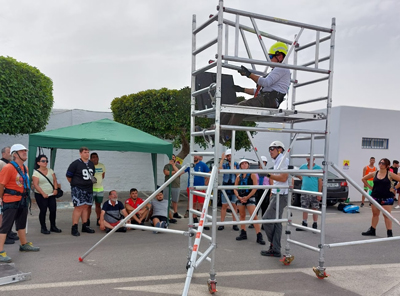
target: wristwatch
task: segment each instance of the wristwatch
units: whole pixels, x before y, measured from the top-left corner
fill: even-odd
[[[271,176],[270,172],[269,174],[268,172],[267,177],[270,178]]]

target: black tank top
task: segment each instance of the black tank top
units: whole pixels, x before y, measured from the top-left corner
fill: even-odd
[[[386,176],[382,179],[377,178],[378,174],[377,172],[375,175],[373,181],[374,184],[372,189],[371,196],[375,198],[380,198],[385,199],[394,197],[392,192],[390,192],[391,184],[391,182],[388,176],[389,171],[387,171]]]

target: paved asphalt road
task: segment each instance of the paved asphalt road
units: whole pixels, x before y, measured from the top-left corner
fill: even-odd
[[[19,253],[18,242],[13,245],[6,245],[5,249],[12,258],[18,270],[32,273],[31,280],[0,286],[0,295],[134,295],[181,295],[186,277],[186,266],[188,245],[187,237],[173,234],[154,234],[149,231],[131,230],[126,233],[115,233],[85,258],[81,264],[78,259],[105,235],[96,227],[96,234],[83,234],[79,237],[70,236],[72,208],[66,203],[60,203],[57,219],[59,228],[64,231],[60,234],[44,235],[40,233],[37,206],[33,205],[32,214],[29,218],[29,228],[28,239],[41,248],[39,253]],[[239,242],[234,239],[239,234],[227,226],[224,231],[218,231],[218,246],[216,254],[217,287],[218,291],[216,295],[331,295],[400,295],[400,248],[399,241],[392,241],[328,249],[325,260],[329,278],[319,281],[311,268],[318,265],[318,253],[293,245],[291,253],[296,257],[290,266],[285,266],[276,258],[267,258],[259,255],[263,247],[257,244],[254,229],[248,229],[248,240]],[[335,207],[328,208],[326,221],[327,225],[326,243],[365,239],[360,234],[370,226],[371,213],[368,206],[362,208],[360,214],[344,214]],[[209,295],[206,284],[210,265],[206,261],[195,271],[189,295]],[[293,232],[291,238],[316,246],[319,242],[319,235],[308,232]],[[377,237],[386,237],[386,232],[382,217],[377,229]],[[187,219],[179,219],[178,224],[172,225],[172,229],[186,230]],[[180,211],[183,215],[186,205],[186,198],[179,203]],[[300,222],[301,213],[294,213],[293,222]],[[394,216],[400,220],[400,210],[394,210]],[[393,227],[395,235],[400,235],[400,227]],[[201,248],[203,252],[207,244],[203,239]],[[121,200],[128,196],[122,195]]]

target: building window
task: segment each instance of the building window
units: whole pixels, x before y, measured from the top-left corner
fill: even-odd
[[[365,149],[388,149],[388,147],[389,139],[375,138],[362,138],[362,148]]]

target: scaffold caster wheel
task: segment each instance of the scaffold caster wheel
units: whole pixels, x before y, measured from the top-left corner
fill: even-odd
[[[214,280],[208,280],[207,285],[208,283],[208,289],[211,295],[212,294],[213,294],[217,292],[216,286],[217,282]]]
[[[290,255],[286,256],[284,255],[282,259],[279,261],[283,262],[283,264],[287,266],[287,265],[291,265],[289,264],[294,260],[294,256]]]
[[[83,262],[83,258],[79,257],[78,261],[79,259],[79,262]]]
[[[313,270],[316,275],[318,279],[324,279],[330,275],[327,275],[325,270],[321,270],[316,267],[313,267]]]

